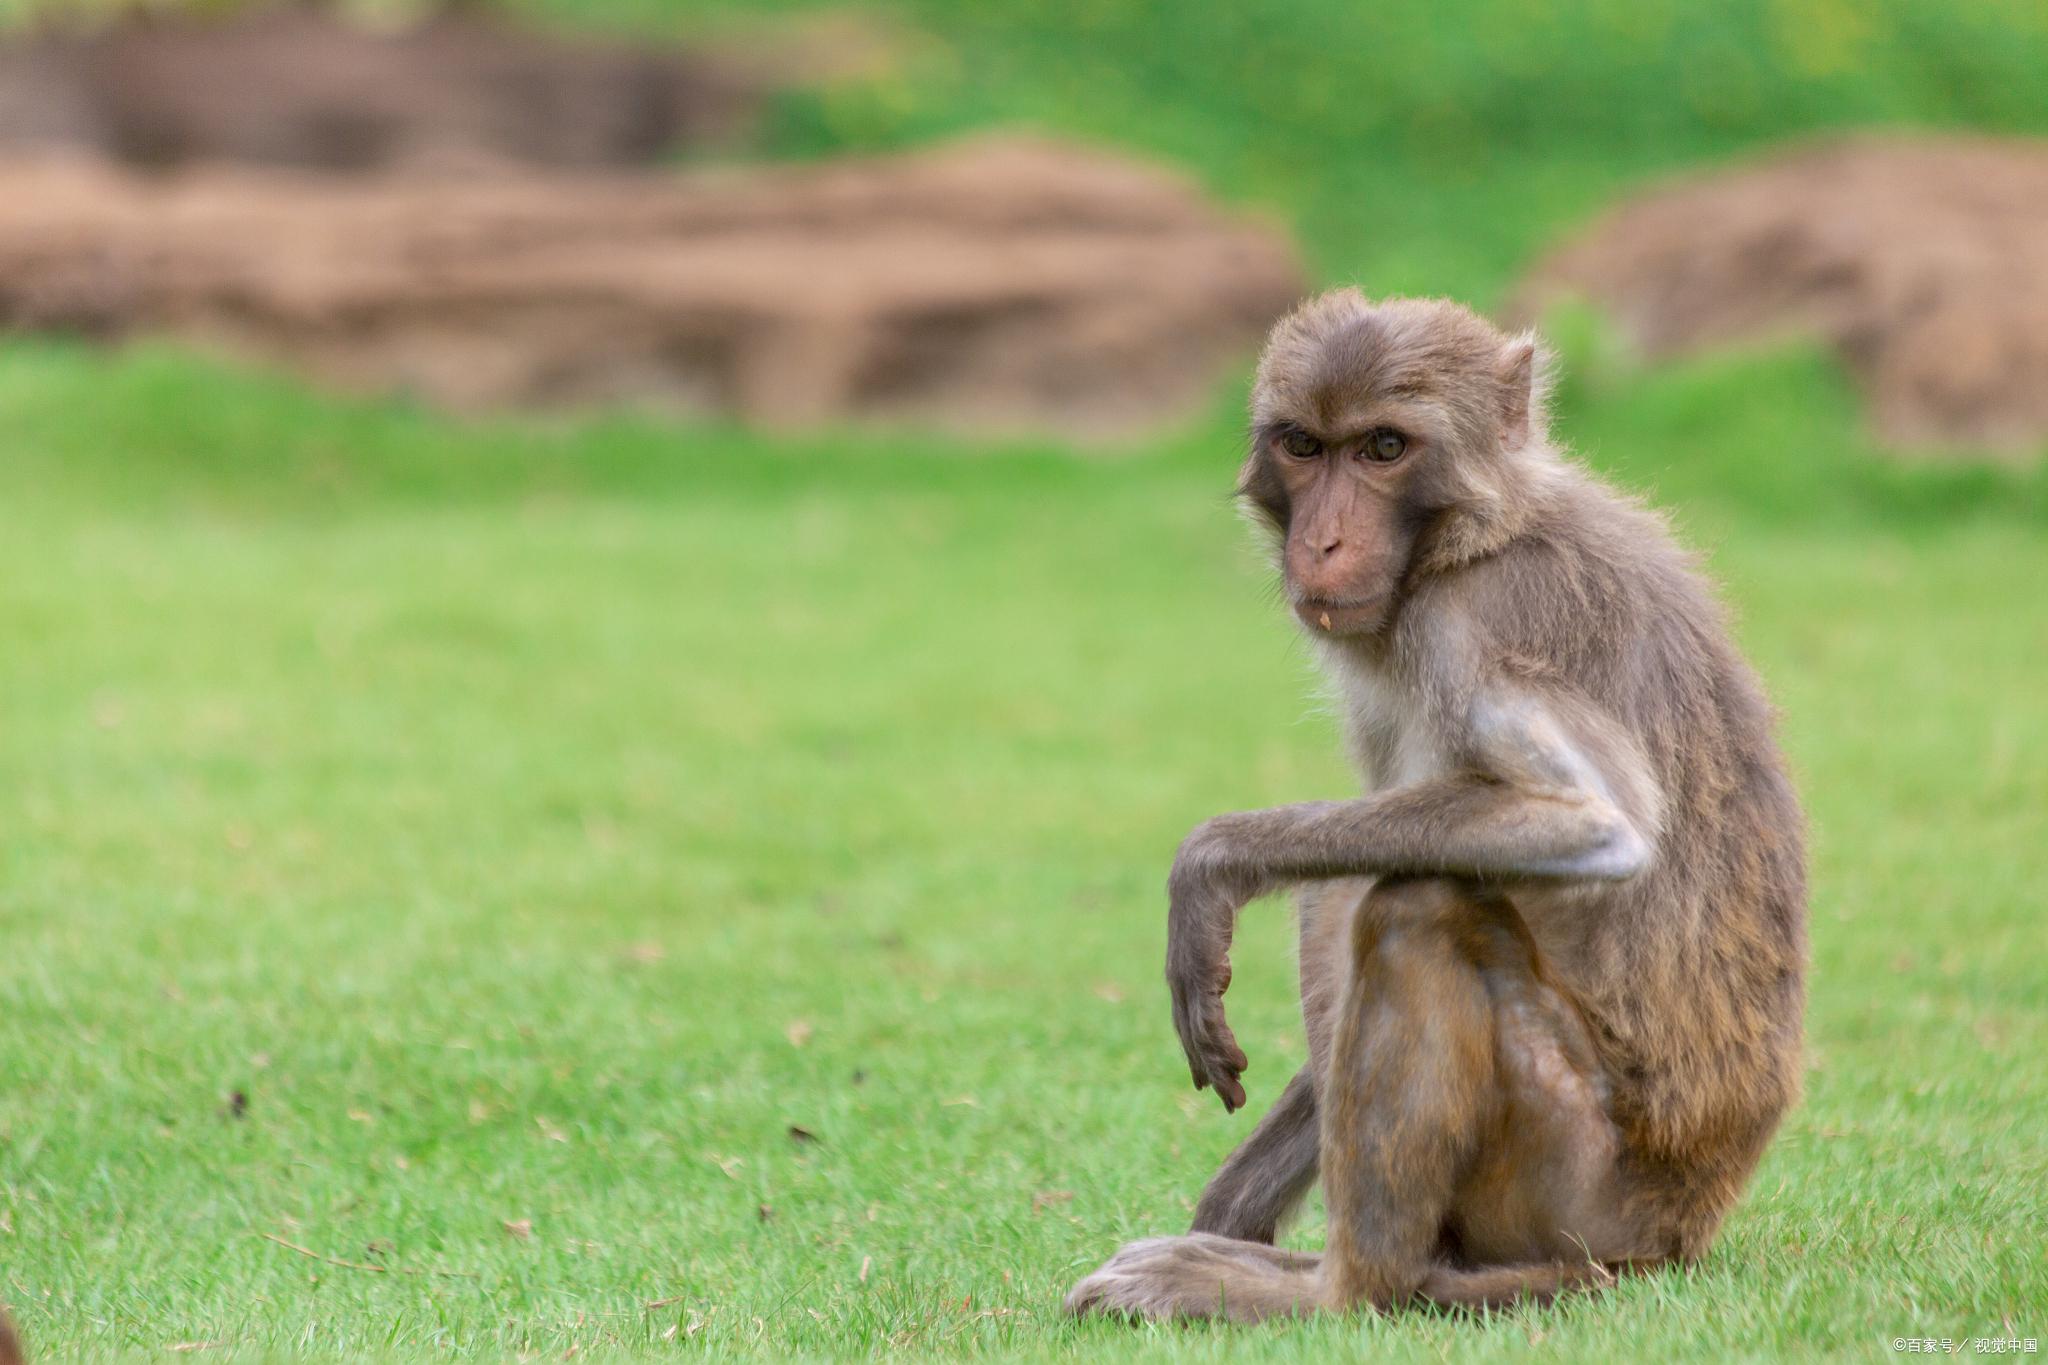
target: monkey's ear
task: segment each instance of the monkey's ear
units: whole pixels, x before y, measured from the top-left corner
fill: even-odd
[[[1496,372],[1502,383],[1503,447],[1509,450],[1519,449],[1529,440],[1534,425],[1540,422],[1544,380],[1544,356],[1533,332],[1513,337],[1503,348],[1496,363]]]

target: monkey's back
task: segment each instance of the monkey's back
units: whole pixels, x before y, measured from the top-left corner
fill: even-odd
[[[1631,731],[1660,787],[1662,815],[1652,866],[1632,881],[1564,894],[1573,902],[1533,919],[1570,926],[1542,946],[1583,1008],[1616,1087],[1613,1110],[1647,1194],[1668,1209],[1678,1255],[1700,1252],[1799,1091],[1806,949],[1803,817],[1773,734],[1773,714],[1757,678],[1733,643],[1725,615],[1690,556],[1678,548],[1661,519],[1569,466],[1531,525],[1493,561],[1472,567],[1474,605],[1516,662],[1593,703]]]

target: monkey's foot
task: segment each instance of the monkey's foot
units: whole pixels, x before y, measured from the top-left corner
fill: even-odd
[[[1313,1312],[1321,1306],[1317,1256],[1198,1232],[1187,1236],[1148,1239],[1127,1244],[1096,1272],[1082,1280],[1065,1299],[1065,1310],[1080,1317],[1093,1313],[1155,1319],[1224,1317],[1239,1321]]]

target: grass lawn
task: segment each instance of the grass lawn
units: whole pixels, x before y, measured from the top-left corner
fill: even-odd
[[[1201,1183],[1301,1061],[1287,915],[1278,901],[1247,912],[1232,999],[1254,1111],[1233,1117],[1187,1087],[1160,980],[1165,864],[1188,825],[1219,810],[1344,793],[1351,784],[1299,649],[1225,496],[1237,450],[1235,396],[1190,430],[1117,457],[843,433],[792,439],[634,419],[461,424],[390,405],[340,403],[148,346],[110,357],[52,341],[0,346],[0,1293],[44,1356],[93,1358],[203,1344],[208,1357],[927,1353],[1288,1359],[1890,1357],[1893,1337],[2048,1336],[2048,934],[2048,473],[1888,461],[1867,448],[1840,374],[1797,348],[1638,373],[1575,332],[1559,422],[1590,462],[1668,505],[1723,582],[1774,695],[1815,832],[1809,1089],[1708,1261],[1588,1300],[1481,1321],[1412,1315],[1237,1329],[1066,1323],[1057,1297],[1127,1237],[1182,1229]],[[1191,70],[1257,60],[1278,38],[1147,43],[1146,7],[1100,8],[1076,47],[1119,73],[1095,92],[1023,6],[942,12],[926,22],[989,66],[901,102],[785,110],[784,149],[888,140],[1017,112],[1178,152],[1232,193],[1294,205],[1319,272],[1489,299],[1558,221],[1636,170],[1775,130],[1657,105],[1607,141],[1567,121],[1503,133],[1532,149],[1510,177],[1427,182],[1375,229],[1369,196],[1334,171],[1370,126],[1271,168],[1231,140],[1243,88],[1187,89]],[[2001,86],[1970,107],[1941,74],[1968,58],[1987,78],[2048,40],[2027,10],[1982,36],[1930,4],[1881,10],[1915,45],[1773,105],[1783,127],[1918,112],[2000,126],[2048,123],[2048,101]],[[1517,194],[1556,187],[1526,222]]]

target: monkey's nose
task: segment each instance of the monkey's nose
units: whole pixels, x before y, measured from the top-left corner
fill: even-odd
[[[1340,537],[1333,536],[1327,539],[1327,543],[1319,543],[1318,557],[1327,558],[1341,548],[1343,543]]]

